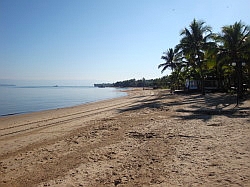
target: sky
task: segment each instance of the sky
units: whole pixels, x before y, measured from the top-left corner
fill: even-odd
[[[12,80],[45,81],[55,80],[59,82],[67,81],[72,82],[76,81],[80,84],[90,84],[104,82],[113,82],[130,79],[149,79],[162,77],[171,71],[167,71],[162,74],[158,66],[162,61],[161,57],[163,52],[170,48],[174,48],[180,41],[180,31],[189,25],[193,19],[202,20],[212,27],[214,32],[219,33],[222,26],[229,25],[241,20],[245,24],[250,25],[250,17],[249,10],[250,0],[181,0],[177,1],[165,0],[0,0],[0,81]]]

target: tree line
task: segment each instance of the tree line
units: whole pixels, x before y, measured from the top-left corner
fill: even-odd
[[[250,87],[250,31],[250,27],[244,24],[240,21],[230,25],[223,26],[220,33],[212,33],[212,27],[208,26],[205,22],[194,19],[189,26],[183,29],[180,34],[181,38],[179,44],[167,50],[161,57],[165,62],[160,64],[157,68],[162,68],[162,73],[167,69],[171,69],[171,73],[168,78],[168,81],[170,81],[171,89],[182,88],[186,87],[188,89],[190,85],[185,85],[186,80],[198,80],[200,92],[205,95],[205,80],[216,80],[218,89],[226,91],[235,86],[242,93],[244,86]]]
[[[139,79],[140,80],[132,79],[123,81],[119,81],[113,84],[114,87],[143,87],[160,88],[169,88],[171,83],[168,75],[160,78],[146,80],[145,78]]]
[[[143,87],[160,88],[169,88],[170,86],[170,76],[167,75],[160,78],[146,80],[145,78],[139,79],[140,80],[132,79],[122,81],[118,81],[114,83],[110,83],[94,84],[95,87],[118,87],[122,88],[133,87]]]

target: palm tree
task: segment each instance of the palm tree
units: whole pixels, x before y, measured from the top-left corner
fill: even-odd
[[[173,72],[173,71],[175,67],[174,59],[175,55],[174,50],[171,48],[169,48],[167,52],[163,52],[164,56],[161,57],[161,59],[165,60],[165,63],[160,64],[158,67],[158,69],[162,67],[163,67],[162,71],[160,72],[162,73],[168,68],[170,68],[172,72]]]
[[[175,55],[173,48],[169,48],[167,52],[163,52],[164,56],[161,57],[161,59],[165,60],[165,63],[160,64],[158,67],[158,69],[163,67],[162,71],[160,72],[162,73],[168,68],[170,68],[172,72],[172,75],[174,70],[176,66],[176,65],[174,61]],[[171,92],[172,94],[173,86],[173,81],[171,81]]]
[[[204,80],[203,65],[205,61],[204,56],[204,54],[205,50],[210,49],[208,48],[215,44],[213,43],[215,42],[211,42],[208,40],[212,39],[212,34],[211,27],[204,24],[206,23],[202,21],[197,21],[194,19],[189,26],[189,28],[185,28],[181,31],[180,35],[183,36],[180,42],[181,43],[176,46],[176,50],[182,52],[183,56],[187,56],[189,57],[188,61],[189,61],[191,66],[199,68],[198,69],[201,82],[201,88],[203,96],[205,94],[204,85]]]
[[[229,61],[230,60],[235,60],[235,61],[244,59],[249,56],[249,45],[250,27],[245,25],[240,21],[241,22],[237,22],[233,25],[226,26],[222,27],[222,33],[217,36],[217,40],[219,45],[219,50],[220,50],[218,55],[223,55],[224,57],[227,56]]]
[[[218,48],[218,59],[222,64],[223,65],[229,65],[229,63],[235,62],[236,64],[237,80],[237,88],[238,92],[237,96],[240,98],[242,95],[242,62],[248,63],[247,64],[248,68],[249,67],[250,57],[250,27],[246,25],[244,25],[241,21],[239,22],[235,22],[235,24],[233,25],[226,26],[222,27],[222,32],[217,36]],[[238,103],[238,97],[237,99],[237,105]]]

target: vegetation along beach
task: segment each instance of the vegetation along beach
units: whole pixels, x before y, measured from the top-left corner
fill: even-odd
[[[150,1],[142,0],[77,0],[71,1],[65,0],[33,1],[0,0],[0,52],[0,187],[172,187],[179,186],[196,187],[250,187],[250,41],[249,10],[250,4],[248,0],[173,1],[159,0]]]

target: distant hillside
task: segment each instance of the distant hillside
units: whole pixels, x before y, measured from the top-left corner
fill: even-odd
[[[17,86],[13,84],[0,84],[0,86],[4,86],[6,87],[13,86]]]
[[[112,83],[104,83],[100,84],[94,84],[94,87],[104,88],[105,87],[114,87],[114,84]]]

